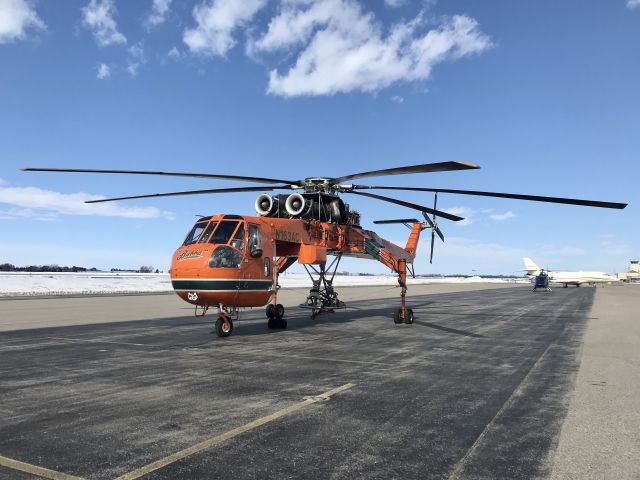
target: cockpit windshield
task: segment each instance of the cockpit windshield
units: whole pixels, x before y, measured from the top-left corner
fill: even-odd
[[[200,237],[199,243],[206,243],[211,235],[211,234],[215,228],[218,222],[214,221],[209,224],[201,238]]]
[[[213,234],[210,243],[217,244],[227,244],[234,232],[238,224],[238,221],[221,221],[218,227]]]
[[[190,245],[196,242],[200,236],[207,224],[205,221],[200,223],[196,223],[187,236],[183,244],[184,245]]]

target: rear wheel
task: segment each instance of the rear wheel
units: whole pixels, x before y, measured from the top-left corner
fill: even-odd
[[[286,319],[282,318],[270,318],[268,322],[268,328],[271,329],[283,329],[287,328],[287,323]]]
[[[395,324],[399,324],[403,323],[402,313],[402,309],[400,308],[394,312],[394,322]]]
[[[407,324],[412,324],[414,320],[414,315],[412,309],[408,308],[405,311],[405,316],[404,323]]]
[[[282,304],[277,304],[275,307],[275,318],[281,320],[279,319],[283,319],[285,311],[285,310]]]
[[[216,320],[215,329],[216,333],[218,337],[228,337],[231,333],[233,329],[233,323],[231,319],[227,316],[221,316]]]

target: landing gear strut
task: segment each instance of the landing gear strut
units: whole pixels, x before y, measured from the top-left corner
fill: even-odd
[[[334,313],[335,308],[346,308],[346,304],[338,299],[338,294],[334,289],[332,284],[342,255],[337,255],[327,268],[324,264],[319,265],[319,270],[312,265],[302,264],[312,280],[313,285],[305,302],[299,307],[310,309],[312,319],[322,313]]]
[[[394,323],[397,324],[403,323],[408,324],[412,324],[414,320],[414,315],[412,309],[406,307],[406,294],[407,290],[406,281],[407,266],[405,260],[398,260],[398,282],[401,289],[401,307],[394,312]]]

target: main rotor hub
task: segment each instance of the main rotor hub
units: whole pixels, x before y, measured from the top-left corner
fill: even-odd
[[[335,184],[335,179],[331,178],[323,177],[309,177],[304,179],[304,187],[305,193],[315,193],[320,192],[331,193],[336,190],[334,186]]]

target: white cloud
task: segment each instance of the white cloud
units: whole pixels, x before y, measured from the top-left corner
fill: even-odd
[[[192,52],[200,54],[216,56],[224,56],[236,43],[233,34],[236,29],[250,21],[259,10],[266,5],[267,0],[208,0],[196,5],[193,10],[193,16],[197,24],[196,28],[185,30],[183,40]]]
[[[155,207],[129,207],[114,203],[85,204],[85,200],[97,200],[105,197],[99,195],[95,195],[81,192],[68,194],[34,187],[13,187],[1,186],[0,191],[0,203],[18,207],[0,212],[0,218],[5,219],[30,217],[41,219],[45,218],[52,219],[60,215],[84,215],[118,217],[146,219],[162,217],[168,219],[173,219],[174,215],[170,212],[162,211]]]
[[[294,63],[285,74],[273,69],[270,73],[268,92],[281,96],[326,95],[355,91],[373,92],[397,83],[429,79],[433,66],[446,60],[457,59],[484,51],[491,47],[491,40],[479,30],[478,23],[472,18],[460,15],[444,19],[439,27],[426,31],[427,22],[423,14],[408,22],[394,24],[386,35],[373,13],[365,12],[356,0],[290,0],[284,1],[278,15],[272,19],[265,34],[249,44],[247,49],[250,53],[300,49]]]
[[[25,38],[27,29],[32,28],[45,28],[45,24],[38,16],[34,6],[30,0],[0,0],[0,44],[7,43]]]
[[[632,9],[639,7],[640,7],[640,0],[627,0],[627,8]]]
[[[83,24],[92,31],[95,39],[99,46],[107,46],[113,44],[125,44],[127,41],[125,36],[118,31],[117,25],[114,19],[115,11],[113,0],[92,0],[82,9],[83,13]]]
[[[455,225],[462,226],[468,226],[474,222],[475,218],[476,211],[470,208],[466,207],[454,207],[450,208],[442,209],[442,210],[453,215],[458,215],[465,219],[461,221],[455,222]]]
[[[517,216],[511,211],[507,211],[507,212],[500,214],[499,213],[491,214],[489,216],[492,220],[499,221],[503,221],[509,219],[514,218]]]
[[[132,77],[137,76],[140,68],[142,64],[146,63],[146,58],[144,54],[144,49],[141,43],[138,43],[128,48],[127,70]]]
[[[391,100],[396,103],[400,104],[404,103],[404,99],[403,97],[398,95],[395,95],[391,97]]]
[[[52,212],[35,212],[34,210],[26,208],[10,208],[8,209],[0,210],[0,220],[12,220],[20,218],[28,218],[33,220],[46,221],[54,221],[57,219],[57,215]]]
[[[406,2],[406,0],[384,0],[386,5],[390,7],[398,7],[404,5]]]
[[[100,79],[104,79],[109,78],[111,74],[111,70],[109,66],[103,63],[101,63],[98,68],[97,74],[97,78]]]
[[[152,5],[151,11],[148,15],[145,23],[149,27],[157,26],[165,22],[170,9],[171,0],[153,0]]]
[[[462,226],[466,226],[476,222],[491,220],[494,221],[502,221],[515,218],[516,214],[511,211],[508,211],[504,213],[496,213],[491,209],[475,209],[462,206],[458,206],[458,207],[444,208],[443,211],[466,218],[463,221],[455,222],[455,225]]]
[[[177,60],[181,58],[182,57],[182,53],[174,46],[168,53],[167,56],[172,59],[175,60]]]

